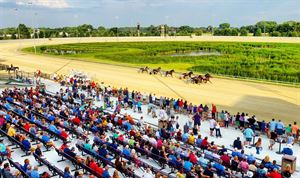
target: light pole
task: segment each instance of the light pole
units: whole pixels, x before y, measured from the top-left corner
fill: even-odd
[[[15,8],[16,22],[17,20],[18,28],[17,26],[18,30],[18,38],[20,41],[20,34],[19,21],[18,14],[18,10],[19,9]]]
[[[35,30],[33,22],[34,21],[34,17],[36,14],[35,12],[32,16],[31,21],[32,27],[31,27],[33,31],[34,46],[35,55],[37,53],[36,49],[35,34]],[[30,5],[30,10],[32,13],[32,9],[33,3],[32,2],[28,2],[28,5]]]

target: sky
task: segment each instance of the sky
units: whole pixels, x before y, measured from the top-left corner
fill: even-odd
[[[280,23],[286,21],[293,20],[300,21],[300,0],[0,0],[0,28],[16,26],[21,22],[31,27],[52,27],[75,26],[82,24],[91,24],[96,27],[101,26],[110,27],[119,26],[136,26],[138,22],[143,26],[166,24],[173,26],[178,26],[187,25],[195,27],[212,25],[217,26],[218,24],[226,22],[231,24],[231,26],[238,27],[245,25],[250,25],[262,20],[271,20]]]

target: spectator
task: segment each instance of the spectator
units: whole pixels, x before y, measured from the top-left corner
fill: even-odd
[[[278,136],[276,132],[275,131],[271,131],[270,134],[270,142],[269,149],[272,150],[273,150],[273,147],[276,141]]]
[[[256,154],[260,154],[260,150],[262,149],[262,139],[260,138],[259,137],[256,143],[255,142]]]
[[[274,168],[272,172],[267,174],[266,176],[272,178],[282,178],[282,176],[278,171],[276,168],[275,169]]]
[[[240,142],[240,137],[236,137],[238,138],[235,140],[234,139],[233,146],[233,147],[238,149],[239,150],[243,149],[243,146],[241,140]]]
[[[216,176],[214,174],[212,170],[212,166],[209,164],[207,168],[205,169],[203,173],[201,173],[201,177],[206,178],[216,178]]]
[[[253,138],[254,134],[253,130],[249,127],[246,129],[245,129],[243,133],[245,138],[245,142],[244,145],[250,145],[250,144],[252,140],[252,136]]]
[[[222,137],[219,123],[217,121],[215,127],[216,134],[216,138],[220,137],[221,139]]]
[[[279,120],[276,125],[276,131],[279,136],[281,136],[283,134],[284,126],[283,122],[280,120]]]
[[[216,124],[216,122],[214,118],[211,118],[209,121],[210,132],[210,136],[213,136],[213,132],[215,128]]]
[[[282,177],[285,178],[290,178],[292,173],[291,166],[290,164],[287,164],[282,172]]]
[[[243,173],[247,173],[247,172],[249,169],[249,165],[245,158],[243,158],[241,162],[240,161],[239,166]]]
[[[10,171],[9,163],[5,163],[3,169],[1,170],[1,174],[3,177],[4,178],[15,178],[15,177]]]
[[[293,146],[291,144],[287,144],[287,146],[282,150],[282,154],[291,155],[293,155],[293,149],[292,151]]]
[[[66,166],[68,167],[65,167],[64,172],[64,174],[63,178],[71,178],[72,176],[71,177],[70,167]]]
[[[30,174],[31,178],[40,178],[40,176],[38,172],[38,166],[34,166],[34,168],[31,172]]]

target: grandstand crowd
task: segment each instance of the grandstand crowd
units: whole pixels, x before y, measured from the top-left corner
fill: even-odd
[[[286,126],[279,120],[274,119],[270,122],[260,121],[254,115],[250,117],[247,113],[238,113],[233,115],[227,111],[218,112],[216,106],[196,105],[183,100],[164,97],[158,97],[153,94],[148,95],[126,89],[118,89],[78,77],[73,76],[58,79],[54,78],[62,87],[59,92],[52,94],[42,87],[30,88],[12,88],[4,89],[1,94],[0,129],[2,137],[0,141],[1,167],[1,175],[8,178],[13,177],[21,177],[44,178],[53,176],[58,176],[66,178],[77,177],[101,177],[105,178],[132,177],[139,177],[150,178],[154,177],[199,178],[227,177],[288,178],[292,176],[293,171],[291,165],[287,165],[283,168],[267,155],[262,161],[255,157],[261,153],[262,145],[260,135],[266,134],[269,138],[269,148],[271,152],[276,141],[281,143],[285,146],[281,151],[283,155],[294,155],[293,148],[298,142],[299,134],[299,129],[296,122]],[[234,127],[243,131],[244,138],[237,137],[232,143],[232,147],[228,148],[210,141],[211,137],[222,137],[222,130],[228,127]],[[135,118],[128,114],[121,114],[122,109],[131,110],[135,112],[142,112],[142,105],[148,106],[147,114],[160,120],[158,128],[146,122],[143,117]],[[57,157],[71,165],[62,169],[49,161],[44,152],[53,150],[57,153]],[[13,145],[24,152],[24,162],[14,162]],[[202,137],[201,132],[202,122],[209,122],[210,136]],[[48,169],[40,171],[38,166],[29,161],[28,156],[33,156],[39,165],[45,165]],[[184,126],[179,124],[180,118],[179,114],[191,116]],[[244,147],[255,147],[257,152],[247,155],[244,151]],[[96,102],[103,102],[102,106],[96,106]],[[154,163],[148,163],[150,158]],[[142,171],[139,175],[137,170]],[[74,166],[75,170],[71,171]]]

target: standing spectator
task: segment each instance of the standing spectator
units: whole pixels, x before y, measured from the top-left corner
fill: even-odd
[[[256,150],[256,154],[260,154],[260,150],[262,149],[262,139],[260,138],[258,138],[257,142],[255,144]]]
[[[214,118],[210,118],[209,122],[210,128],[210,136],[213,136],[213,132],[215,128],[216,124],[216,122]]]
[[[252,140],[252,136],[253,138],[254,134],[253,130],[249,127],[246,129],[245,129],[243,133],[245,138],[245,144],[244,142],[245,147],[246,145],[250,145],[250,144]]]
[[[297,137],[299,129],[299,127],[298,127],[296,122],[295,121],[292,127],[292,132],[293,136],[297,142],[297,139],[298,141]]]
[[[216,105],[212,104],[212,118],[214,118],[215,120],[217,111]]]
[[[269,149],[272,150],[273,150],[273,147],[276,141],[278,136],[276,132],[275,131],[271,131],[270,134],[270,142]]]
[[[219,122],[216,122],[215,131],[216,129],[216,138],[218,138],[218,137],[222,138],[220,127]]]
[[[279,136],[281,136],[283,134],[284,126],[283,122],[280,120],[279,120],[276,125],[276,131]]]
[[[201,116],[198,111],[193,117],[194,121],[194,128],[196,126],[199,130],[199,128],[201,124]]]
[[[271,122],[269,124],[269,135],[273,130],[275,132],[276,127],[277,123],[274,118],[273,118]]]
[[[227,129],[229,125],[229,115],[227,111],[225,111],[224,116],[224,125]]]

